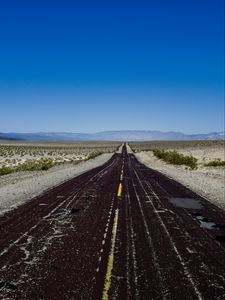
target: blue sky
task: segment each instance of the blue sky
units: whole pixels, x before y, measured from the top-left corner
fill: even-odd
[[[224,7],[223,0],[174,1],[176,0],[138,1],[67,1],[18,1],[2,0],[0,4],[0,101],[1,107],[0,132],[14,131],[19,132],[54,131],[81,132],[94,132],[108,130],[141,129],[147,130],[178,131],[189,133],[219,131],[224,130]]]

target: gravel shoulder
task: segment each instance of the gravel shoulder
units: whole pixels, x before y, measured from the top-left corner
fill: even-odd
[[[12,209],[31,199],[36,196],[41,194],[47,190],[52,188],[72,178],[103,164],[112,157],[113,153],[105,153],[93,159],[86,161],[80,163],[76,165],[70,164],[65,164],[56,166],[46,171],[23,172],[19,172],[6,175],[0,177],[0,214]]]
[[[225,172],[224,168],[214,168],[200,167],[196,170],[192,170],[186,169],[182,166],[177,166],[168,164],[156,158],[151,151],[143,152],[135,153],[135,155],[140,162],[151,168],[156,170],[177,181],[186,186],[219,207],[225,210]]]

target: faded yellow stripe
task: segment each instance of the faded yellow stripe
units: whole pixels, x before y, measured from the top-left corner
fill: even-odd
[[[114,256],[116,239],[118,222],[118,209],[116,209],[115,214],[113,226],[112,232],[111,247],[111,248],[108,260],[106,276],[105,278],[105,282],[103,292],[102,300],[107,300],[109,299],[109,295],[108,293],[111,285],[112,269],[113,271]]]
[[[117,197],[121,197],[122,193],[122,183],[120,183],[118,188]]]

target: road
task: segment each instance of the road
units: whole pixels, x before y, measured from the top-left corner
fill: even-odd
[[[185,299],[208,299],[213,300],[225,299],[225,212],[180,184],[139,163],[133,154],[128,154],[125,145],[121,154],[116,154],[105,164],[81,175],[55,188],[0,217],[0,299],[37,300],[79,299],[92,300],[116,300]]]

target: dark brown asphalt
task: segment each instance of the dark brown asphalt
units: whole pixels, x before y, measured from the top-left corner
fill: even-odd
[[[225,299],[225,212],[176,182],[153,170],[139,163],[133,154],[127,154],[125,146],[122,154],[116,154],[105,164],[73,179],[28,202],[16,209],[0,217],[0,299],[9,300],[15,299],[22,300],[100,300],[167,299],[176,300],[190,299],[219,300]]]

